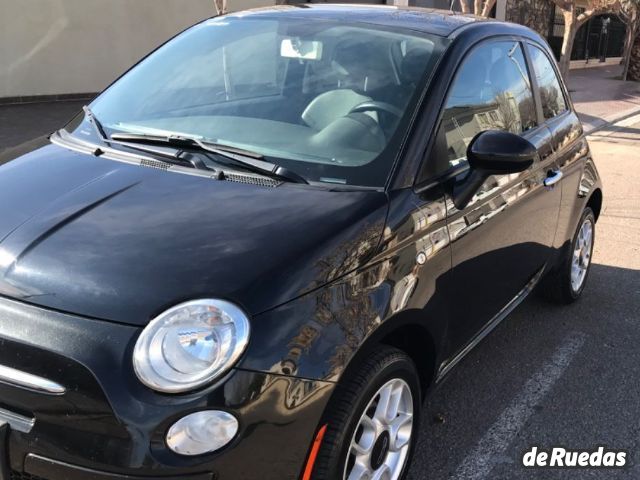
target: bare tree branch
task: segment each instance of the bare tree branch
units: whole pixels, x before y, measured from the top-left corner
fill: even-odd
[[[591,18],[598,15],[605,13],[617,13],[620,8],[620,2],[616,0],[614,1],[609,1],[591,2],[595,4],[589,9],[577,16],[577,23],[578,29],[584,24]]]
[[[459,0],[461,11],[466,14],[471,13],[470,6],[469,8],[468,0]]]

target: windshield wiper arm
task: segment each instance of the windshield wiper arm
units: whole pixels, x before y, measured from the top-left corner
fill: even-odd
[[[109,139],[101,123],[95,116],[89,106],[86,105],[82,107],[89,122],[92,126],[100,139],[105,143],[110,144]]]
[[[116,133],[111,138],[117,141],[129,142],[169,144],[174,146],[194,148],[217,155],[236,165],[257,173],[273,177],[277,177],[290,182],[308,184],[308,181],[296,173],[284,167],[265,160],[263,155],[243,149],[233,147],[205,141],[195,137],[176,135],[163,136],[163,135],[117,133]]]
[[[89,106],[84,106],[83,110],[89,122],[93,127],[96,133],[102,142],[110,146],[116,144],[135,150],[160,156],[166,159],[170,163],[181,165],[187,164],[195,168],[206,170],[214,170],[206,166],[202,161],[198,161],[193,159],[189,160],[183,159],[175,152],[169,152],[157,149],[149,148],[144,148],[116,139],[110,138],[106,133],[103,126],[92,111]],[[96,155],[100,155],[104,152],[101,150],[96,151]]]

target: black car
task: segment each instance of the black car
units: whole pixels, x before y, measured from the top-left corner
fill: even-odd
[[[416,440],[422,399],[452,368],[540,283],[545,293],[564,303],[576,301],[585,287],[602,200],[601,184],[582,130],[549,48],[539,35],[524,27],[438,11],[388,7],[307,5],[264,9],[212,18],[178,35],[125,74],[60,131],[2,154],[0,166],[0,479],[361,480],[405,479]]]

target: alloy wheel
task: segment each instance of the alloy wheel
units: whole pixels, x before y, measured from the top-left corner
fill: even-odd
[[[371,400],[361,417],[350,444],[343,479],[348,480],[398,480],[403,472],[409,454],[414,424],[414,410],[413,397],[410,387],[404,380],[396,378],[389,381],[380,388]]]
[[[571,286],[574,292],[579,292],[583,285],[590,265],[592,253],[594,227],[591,218],[587,216],[584,220],[578,233],[574,248],[571,269]]]

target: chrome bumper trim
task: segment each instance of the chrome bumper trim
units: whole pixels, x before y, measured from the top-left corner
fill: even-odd
[[[35,419],[23,416],[4,409],[0,409],[0,424],[5,423],[9,424],[12,430],[24,433],[30,433],[35,423]]]
[[[11,385],[32,390],[41,393],[56,395],[60,395],[65,393],[66,389],[61,385],[45,378],[34,375],[5,366],[0,365],[0,382]]]

